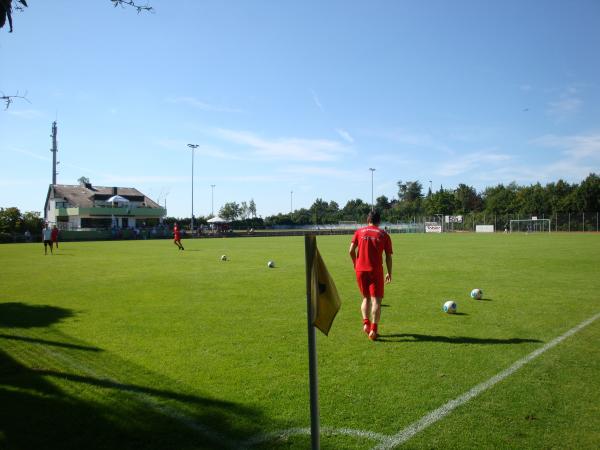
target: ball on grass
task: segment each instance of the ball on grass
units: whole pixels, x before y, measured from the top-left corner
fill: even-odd
[[[275,265],[274,261],[268,261],[267,266],[270,268],[274,268],[275,266]]]
[[[480,289],[476,288],[472,290],[470,294],[471,298],[478,300],[482,299],[483,295],[483,291]]]
[[[452,300],[447,300],[443,305],[443,311],[449,314],[453,314],[456,313],[457,309],[457,303]]]
[[[227,261],[228,257],[227,259],[227,255],[222,255],[221,257],[221,261]]]

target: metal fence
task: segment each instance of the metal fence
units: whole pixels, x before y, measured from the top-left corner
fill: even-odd
[[[475,231],[476,225],[493,225],[495,231],[502,231],[509,226],[511,220],[526,220],[534,218],[550,220],[550,232],[560,231],[565,232],[600,232],[600,212],[586,212],[584,213],[559,213],[552,215],[539,214],[539,215],[510,214],[500,215],[480,213],[471,213],[462,215],[462,222],[452,222],[446,223],[445,219],[445,215],[440,215],[425,217],[413,217],[414,223],[434,222],[443,223],[443,231]]]

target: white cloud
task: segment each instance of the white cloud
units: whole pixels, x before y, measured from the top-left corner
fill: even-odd
[[[351,144],[355,143],[354,142],[354,139],[350,134],[349,132],[343,129],[336,128],[335,130],[342,139]]]
[[[355,176],[355,173],[350,171],[333,168],[318,166],[289,166],[291,167],[282,168],[281,171],[287,173],[295,175],[299,175],[320,176],[340,178],[346,180],[351,178]]]
[[[352,153],[352,151],[337,141],[322,139],[286,138],[268,139],[260,137],[255,134],[250,132],[221,129],[216,129],[214,132],[218,137],[230,143],[251,148],[255,156],[272,160],[273,159],[295,160],[302,161],[333,161],[338,160],[343,156]]]
[[[33,119],[38,118],[43,116],[42,112],[33,109],[23,110],[14,110],[10,109],[7,111],[9,115],[11,115],[15,117],[26,119]]]
[[[324,109],[322,105],[318,96],[315,91],[311,89],[310,91],[312,95],[312,98],[316,106],[322,111],[324,111]]]
[[[532,144],[542,147],[549,148],[554,148],[559,150],[559,158],[540,168],[539,173],[547,180],[553,180],[559,178],[564,178],[576,180],[580,180],[584,178],[592,172],[597,172],[600,165],[600,133],[590,134],[570,135],[566,136],[548,135],[542,136],[531,141]]]
[[[590,157],[593,158],[600,158],[600,134],[588,134],[586,135],[576,135],[566,136],[546,135],[532,140],[532,143],[544,147],[549,147],[561,149],[565,155],[578,159]]]
[[[481,151],[462,155],[457,155],[453,157],[451,161],[442,164],[440,168],[435,172],[439,175],[444,176],[453,176],[474,171],[479,168],[482,171],[490,171],[490,166],[511,160],[511,155]]]
[[[204,111],[218,112],[233,113],[237,113],[244,112],[240,109],[226,106],[210,104],[189,96],[182,96],[178,97],[170,97],[165,100],[169,103],[178,104],[182,104],[194,107]]]
[[[232,152],[229,152],[216,146],[201,144],[197,144],[200,146],[195,149],[195,155],[220,159],[233,160],[246,160],[249,158],[244,158]],[[190,149],[187,144],[194,141],[194,139],[188,140],[160,139],[154,142],[157,146],[171,150],[190,153]]]
[[[558,119],[565,119],[578,113],[583,103],[579,95],[579,89],[572,86],[567,88],[564,92],[560,94],[559,98],[548,103],[547,112],[550,115]]]
[[[53,160],[51,158],[46,156],[42,156],[36,153],[21,149],[17,148],[12,148],[11,151],[25,155],[32,158],[44,161],[49,161]]]

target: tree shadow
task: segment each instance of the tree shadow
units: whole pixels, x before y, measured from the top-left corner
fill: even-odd
[[[24,328],[45,327],[65,319],[73,316],[72,310],[46,305],[30,305],[20,302],[9,302],[7,303],[0,303],[0,327],[9,328]]]
[[[511,344],[534,343],[541,343],[542,341],[536,339],[520,338],[510,338],[506,339],[492,338],[480,338],[461,336],[454,336],[454,337],[434,335],[429,335],[409,333],[403,333],[399,334],[394,334],[380,335],[377,341],[380,342],[408,342],[412,343],[425,342],[440,342],[452,344]]]
[[[0,333],[0,339],[4,339],[32,343],[52,346],[64,348],[80,350],[96,352],[102,351],[99,347],[86,346],[76,344],[53,341],[37,338],[33,338],[20,336],[10,335]]]
[[[0,351],[0,448],[5,449],[125,449],[162,450],[166,448],[191,449],[209,449],[236,448],[243,442],[263,431],[263,427],[278,427],[261,410],[235,402],[157,387],[171,384],[160,375],[136,366],[95,346],[60,342],[35,336],[16,336],[4,333],[0,337],[3,344]],[[75,315],[70,310],[46,305],[40,306],[13,302],[0,304],[0,327],[25,329],[25,333],[35,327],[46,327]],[[116,377],[110,375],[111,371],[119,373]],[[124,383],[116,378],[127,379]]]

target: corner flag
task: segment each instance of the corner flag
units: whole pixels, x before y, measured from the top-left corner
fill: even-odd
[[[314,236],[309,236],[314,242],[314,253],[311,270],[311,291],[312,313],[312,324],[327,336],[328,334],[336,315],[340,308],[341,302],[334,282],[328,271],[316,245],[316,240]]]
[[[335,285],[318,251],[316,244],[316,239],[314,235],[305,234],[306,287],[307,305],[308,342],[309,364],[310,403],[311,423],[311,450],[320,450],[320,433],[318,391],[317,358],[315,326],[327,336],[341,303]]]

